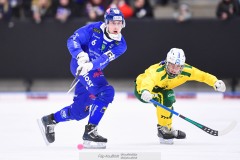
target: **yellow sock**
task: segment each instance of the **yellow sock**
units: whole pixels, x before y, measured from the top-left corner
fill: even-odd
[[[157,112],[158,124],[162,126],[166,126],[170,129],[172,125],[172,116],[170,112],[160,107],[155,107],[157,108],[156,110]],[[173,107],[169,108],[172,109],[172,108]]]

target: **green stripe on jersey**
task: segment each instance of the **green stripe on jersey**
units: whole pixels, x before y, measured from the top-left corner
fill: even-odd
[[[167,77],[167,73],[165,74],[161,77],[161,81],[165,79]]]
[[[184,67],[188,68],[192,68],[192,66],[185,64]]]
[[[191,75],[192,74],[184,71],[182,71],[181,74],[182,75],[190,77]]]
[[[163,66],[157,69],[156,72],[160,72],[164,70],[165,69],[165,65],[163,65]]]

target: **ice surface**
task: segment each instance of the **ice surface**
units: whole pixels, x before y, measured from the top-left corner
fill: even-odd
[[[220,130],[224,129],[232,120],[236,120],[238,123],[235,129],[226,135],[217,137],[212,136],[178,117],[174,116],[173,122],[174,128],[184,130],[187,135],[187,139],[183,140],[175,140],[173,145],[164,145],[160,144],[157,136],[157,121],[155,107],[150,104],[144,104],[135,99],[128,99],[123,97],[122,94],[116,94],[115,100],[109,107],[98,128],[98,132],[103,136],[108,138],[108,142],[106,151],[119,152],[129,151],[144,152],[148,151],[161,153],[161,160],[213,160],[240,160],[240,100],[212,99],[210,93],[208,99],[178,99],[174,106],[175,111],[187,117],[213,129]],[[87,150],[77,151],[77,144],[82,142],[82,135],[84,130],[84,126],[87,122],[87,118],[82,121],[71,121],[58,124],[55,129],[56,135],[56,142],[47,147],[45,144],[41,134],[37,125],[36,119],[48,114],[55,112],[71,103],[71,98],[58,98],[58,93],[54,98],[47,100],[36,100],[20,98],[12,98],[10,93],[7,98],[0,98],[0,160],[79,160],[79,152],[96,152],[96,150]]]

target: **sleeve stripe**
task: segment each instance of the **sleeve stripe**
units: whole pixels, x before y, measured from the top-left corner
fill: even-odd
[[[182,75],[190,77],[191,75],[192,74],[184,71],[182,71],[181,74]]]

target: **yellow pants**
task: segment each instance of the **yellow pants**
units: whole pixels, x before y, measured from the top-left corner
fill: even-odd
[[[158,91],[156,95],[155,93],[154,99],[157,100],[157,101],[170,109],[174,110],[172,105],[175,101],[175,97],[173,93],[173,90],[165,90],[163,91],[159,92]],[[159,106],[157,106],[156,109],[157,116],[158,122],[159,125],[168,127],[170,129],[172,126],[172,113],[166,110]]]
[[[158,120],[158,124],[162,126],[166,126],[170,129],[172,126],[172,116],[170,112],[158,106],[156,108],[157,118]],[[171,109],[174,107],[169,108]]]

